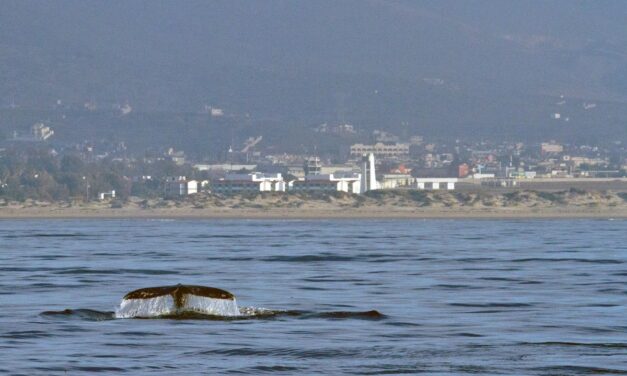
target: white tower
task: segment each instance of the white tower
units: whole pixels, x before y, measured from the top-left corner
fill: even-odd
[[[375,160],[374,155],[375,154],[371,153],[363,156],[362,160],[361,189],[361,193],[364,193],[370,190],[377,190],[377,184],[375,172]]]

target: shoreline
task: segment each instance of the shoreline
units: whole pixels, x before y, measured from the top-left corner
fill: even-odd
[[[530,210],[509,210],[505,209],[483,210],[464,209],[460,210],[443,209],[415,210],[395,210],[391,207],[386,210],[323,210],[309,209],[291,210],[287,209],[279,210],[254,210],[236,209],[219,211],[211,210],[187,208],[159,210],[143,209],[97,209],[22,208],[18,209],[0,209],[0,220],[37,219],[191,219],[259,219],[276,220],[280,219],[297,220],[308,220],[342,219],[351,220],[404,219],[411,220],[434,219],[586,219],[627,219],[627,210],[622,209],[614,210],[605,209],[595,210],[582,210],[582,208],[553,208],[534,211]]]
[[[553,193],[526,191],[503,193],[418,192],[412,191],[375,191],[371,194],[357,196],[349,194],[308,196],[298,195],[265,194],[246,196],[216,196],[208,194],[200,194],[176,200],[160,199],[144,199],[132,197],[125,201],[113,200],[84,202],[78,201],[39,201],[30,199],[22,202],[6,201],[0,204],[0,219],[44,219],[48,218],[75,219],[221,219],[416,219],[583,219],[627,218],[627,193],[584,191],[572,190]]]

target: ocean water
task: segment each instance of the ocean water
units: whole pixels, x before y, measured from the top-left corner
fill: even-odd
[[[294,220],[0,220],[0,374],[21,375],[140,374],[306,374],[551,375],[627,375],[627,221],[593,220]],[[278,314],[238,320],[113,319],[112,314],[125,293],[138,288],[181,283],[223,288],[235,294],[239,305],[254,310],[265,308]],[[381,314],[359,313],[375,310]]]

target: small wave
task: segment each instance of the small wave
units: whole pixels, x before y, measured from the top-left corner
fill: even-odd
[[[450,306],[458,307],[479,308],[517,308],[530,307],[533,305],[526,303],[449,303]]]
[[[83,267],[78,267],[76,268],[64,268],[53,272],[55,273],[53,274],[64,275],[98,274],[108,275],[127,274],[157,275],[175,275],[180,273],[174,270],[145,269],[95,269]]]
[[[307,262],[330,261],[352,261],[356,259],[353,257],[336,255],[332,254],[322,254],[320,255],[313,255],[291,256],[274,256],[265,258],[264,261],[275,262]]]
[[[347,318],[356,319],[377,320],[386,318],[387,316],[381,313],[376,310],[372,310],[368,311],[359,312],[349,311],[336,311],[332,312],[310,313],[308,317],[330,318],[335,319],[343,319]]]
[[[86,372],[90,374],[105,372],[116,372],[116,373],[129,371],[126,369],[117,367],[101,366],[63,366],[61,367],[35,367],[34,369],[38,371],[42,371],[46,374],[54,373],[73,374],[72,370],[81,373]]]
[[[621,260],[609,259],[595,259],[573,258],[523,258],[521,259],[515,259],[510,261],[513,262],[521,263],[528,262],[575,262],[588,263],[609,264],[620,264],[625,263]]]
[[[34,237],[64,237],[62,238],[71,237],[76,237],[85,236],[84,234],[76,233],[36,233],[29,236]]]
[[[597,348],[608,348],[627,349],[627,343],[595,343],[573,342],[547,341],[549,342],[523,342],[519,345],[544,346],[580,347]]]
[[[451,335],[455,336],[464,337],[476,338],[483,337],[483,335],[475,333],[463,332],[459,333],[454,333]]]
[[[51,337],[53,335],[47,332],[36,330],[25,330],[23,331],[11,331],[4,334],[0,336],[0,338],[9,339],[31,339]]]
[[[508,282],[519,282],[519,280],[514,278],[502,277],[481,277],[477,278],[479,279],[487,281]]]
[[[203,350],[195,353],[185,354],[188,355],[209,355],[232,356],[241,356],[248,357],[252,356],[267,357],[272,356],[287,357],[299,359],[314,359],[318,358],[325,359],[331,358],[352,357],[358,356],[364,352],[360,349],[335,348],[331,349],[308,349],[277,347],[262,348],[244,347],[238,348],[218,348],[207,350]]]
[[[436,288],[451,289],[458,289],[477,288],[469,285],[451,284],[438,284],[436,285],[432,286]]]
[[[575,374],[594,375],[627,375],[627,370],[621,369],[615,369],[599,367],[587,366],[575,366],[565,365],[563,366],[559,366],[539,367],[533,368],[534,371],[549,372],[561,375],[571,375]]]

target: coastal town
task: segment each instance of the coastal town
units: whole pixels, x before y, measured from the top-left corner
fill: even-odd
[[[536,143],[500,141],[433,140],[417,135],[404,138],[381,129],[364,136],[355,126],[348,124],[320,125],[313,131],[338,136],[360,134],[363,141],[341,146],[333,153],[288,153],[265,141],[263,136],[251,136],[239,144],[228,145],[228,151],[218,158],[189,157],[184,150],[165,147],[161,151],[147,150],[142,153],[133,153],[121,142],[114,143],[86,141],[74,144],[55,142],[55,129],[38,121],[27,134],[15,134],[3,141],[0,148],[0,198],[17,199],[100,201],[127,200],[130,196],[175,199],[200,193],[225,196],[265,192],[310,193],[326,193],[339,192],[357,195],[376,190],[412,190],[477,192],[524,190],[555,191],[572,189],[627,192],[627,149],[621,141],[609,141],[602,145],[565,143],[554,140]],[[28,162],[40,161],[33,165]]]

